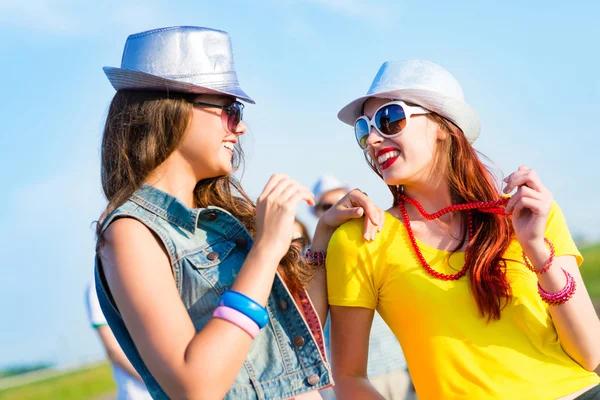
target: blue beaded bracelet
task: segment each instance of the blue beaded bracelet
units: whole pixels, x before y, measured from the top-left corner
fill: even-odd
[[[269,316],[267,310],[258,303],[241,293],[231,290],[229,290],[222,295],[220,301],[220,305],[232,308],[244,314],[254,321],[261,329],[266,326],[269,320]]]

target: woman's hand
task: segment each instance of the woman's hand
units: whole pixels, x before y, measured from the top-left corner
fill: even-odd
[[[364,239],[367,241],[373,240],[377,232],[382,230],[385,218],[385,212],[374,204],[372,200],[363,192],[355,188],[349,192],[324,214],[319,221],[319,226],[333,233],[340,225],[349,220],[355,218],[359,218],[366,214],[364,228]]]
[[[256,212],[256,245],[261,246],[268,246],[268,250],[280,260],[287,252],[291,244],[297,207],[301,201],[305,201],[310,205],[314,205],[314,195],[306,188],[285,175],[276,174],[271,177],[257,201]]]
[[[504,180],[507,185],[504,190],[504,193],[509,193],[517,187],[516,193],[511,198],[506,207],[506,212],[512,215],[512,221],[517,239],[523,248],[527,253],[541,249],[545,249],[544,236],[550,210],[552,206],[553,196],[544,186],[534,170],[522,165],[517,171],[512,173]]]

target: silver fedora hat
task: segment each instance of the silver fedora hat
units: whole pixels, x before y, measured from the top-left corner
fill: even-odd
[[[255,103],[240,87],[235,68],[230,37],[226,32],[202,27],[178,26],[157,29],[131,35],[127,38],[120,68],[104,67],[104,71],[115,90],[145,90],[168,91],[203,94],[220,94],[232,96],[250,103]]]
[[[384,63],[375,77],[366,95],[353,101],[340,110],[337,117],[342,121],[352,126],[362,114],[364,102],[370,97],[385,98],[400,100],[417,105],[436,113],[449,120],[460,128],[470,143],[474,142],[479,135],[481,126],[479,117],[474,109],[465,102],[462,88],[456,79],[447,71],[438,65],[428,61],[415,60],[407,61],[389,61]]]

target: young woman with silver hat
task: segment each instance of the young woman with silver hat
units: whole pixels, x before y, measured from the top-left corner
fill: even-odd
[[[255,103],[238,85],[229,36],[225,32],[199,27],[171,27],[128,36],[120,68],[105,68],[105,73],[117,91],[110,106],[102,140],[101,165],[102,186],[109,203],[97,227],[96,286],[101,307],[118,342],[155,399],[259,399],[320,398],[316,390],[332,385],[320,324],[327,312],[324,271],[308,268],[296,246],[291,246],[296,208],[301,201],[314,205],[310,191],[284,175],[272,175],[255,206],[232,175],[242,156],[238,140],[247,130],[242,118],[243,102]],[[355,190],[322,217],[312,245],[316,251],[324,249],[334,229],[346,220],[366,213],[365,238],[381,227],[373,224],[384,216],[361,192]],[[305,289],[312,276],[310,300]]]
[[[372,399],[381,398],[368,382],[366,371],[369,327],[376,309],[395,333],[402,345],[419,399],[547,399],[600,398],[600,378],[593,372],[600,360],[600,324],[578,269],[583,260],[574,243],[560,208],[533,169],[523,166],[508,176],[501,191],[490,171],[483,165],[473,145],[480,132],[480,121],[475,111],[465,103],[461,86],[449,72],[427,61],[384,62],[367,93],[340,110],[338,117],[354,128],[357,141],[371,167],[389,187],[393,195],[394,205],[386,212],[384,229],[372,242],[363,241],[361,220],[348,221],[338,229],[330,241],[326,261],[332,320],[332,362],[338,399]]]

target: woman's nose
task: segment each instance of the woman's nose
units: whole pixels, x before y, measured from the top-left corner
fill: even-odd
[[[373,147],[377,144],[381,143],[383,141],[383,137],[376,131],[374,127],[371,127],[371,129],[366,141],[367,145],[371,147]]]
[[[242,121],[240,121],[234,133],[239,136],[240,136],[246,133],[247,129],[247,128],[246,124]]]

